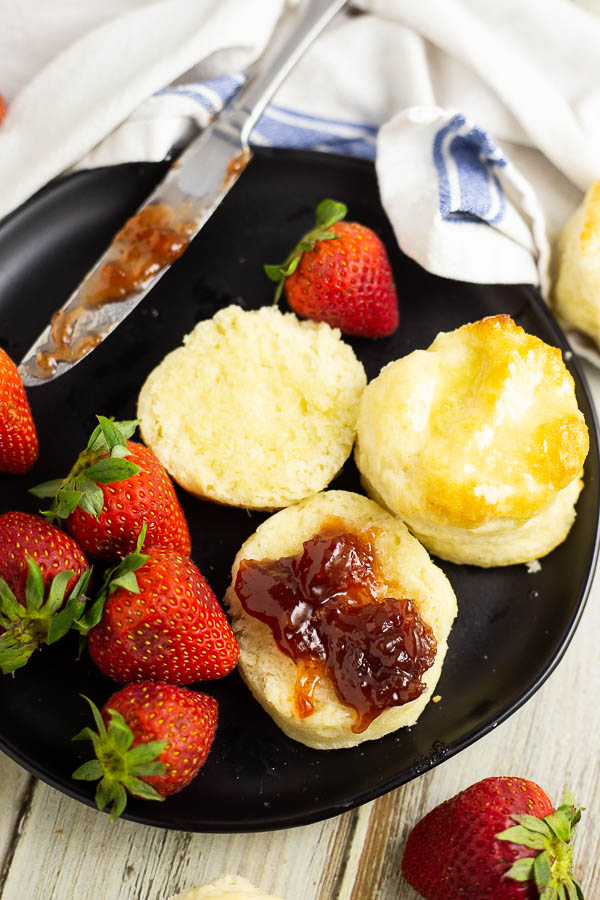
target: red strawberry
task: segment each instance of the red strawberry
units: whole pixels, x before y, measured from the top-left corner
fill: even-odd
[[[402,863],[402,873],[411,886],[427,900],[537,900],[584,897],[571,872],[573,831],[581,816],[570,793],[566,792],[561,806],[555,811],[547,796],[537,784],[518,777],[491,777],[477,783],[435,808],[418,823],[409,835]]]
[[[1,94],[0,95],[0,124],[2,123],[6,115],[6,104]]]
[[[42,643],[50,644],[62,637],[84,611],[85,599],[82,595],[89,577],[89,565],[82,551],[73,539],[43,518],[24,512],[5,512],[0,517],[0,668],[4,673],[13,671],[25,664],[33,651]]]
[[[219,678],[229,673],[236,665],[239,655],[239,648],[228,621],[215,596],[192,561],[172,551],[152,547],[145,556],[137,552],[129,556],[108,576],[104,590],[105,600],[101,620],[88,634],[89,650],[93,660],[104,673],[118,682],[149,680],[183,684]]]
[[[38,454],[38,441],[37,434],[24,388],[17,368],[5,351],[0,348],[0,470],[16,474],[20,474],[29,471],[36,461]],[[2,112],[0,103],[0,122]]]
[[[217,701],[210,696],[167,684],[144,682],[129,685],[112,695],[104,706],[101,714],[89,699],[98,731],[86,728],[73,739],[93,741],[97,757],[79,767],[73,775],[74,779],[91,780],[101,779],[96,792],[96,801],[100,810],[112,803],[110,819],[114,821],[125,809],[127,793],[147,799],[161,800],[181,790],[190,783],[206,760],[216,731],[218,708]]]
[[[37,497],[53,497],[53,502],[46,515],[65,520],[67,528],[88,555],[94,558],[114,561],[134,550],[143,525],[147,527],[145,547],[166,547],[188,556],[191,551],[191,540],[186,520],[167,472],[151,450],[127,439],[135,430],[136,422],[115,422],[98,415],[99,424],[67,477],[42,484],[31,490]]]
[[[373,338],[389,336],[397,329],[399,320],[397,296],[390,264],[384,245],[372,230],[357,223],[341,222],[348,210],[345,205],[332,200],[324,200],[317,206],[315,227],[304,236],[282,265],[268,265],[263,268],[270,279],[280,283],[275,295],[277,303],[284,283],[289,305],[298,315],[327,323],[347,334]]]

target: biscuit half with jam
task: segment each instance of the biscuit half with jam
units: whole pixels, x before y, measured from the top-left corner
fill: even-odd
[[[446,654],[448,637],[457,609],[456,598],[447,578],[401,521],[364,496],[346,491],[330,491],[317,494],[268,518],[242,546],[235,559],[226,600],[240,648],[239,672],[257,700],[288,736],[318,750],[351,747],[415,723],[432,695]]]

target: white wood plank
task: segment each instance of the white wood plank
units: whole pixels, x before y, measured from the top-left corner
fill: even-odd
[[[29,796],[33,781],[32,777],[0,751],[0,897],[2,883],[6,875],[6,870],[10,867],[14,845],[18,839],[20,830],[27,825],[25,821],[29,808]]]
[[[323,823],[274,833],[243,835],[198,835],[151,828],[124,821],[110,824],[107,816],[90,809],[42,784],[38,784],[27,829],[16,850],[1,900],[62,900],[72,896],[105,900],[163,900],[179,891],[195,886],[227,872],[239,873],[267,891],[300,900],[314,900],[321,893],[321,882],[333,883],[343,863],[345,836],[351,826],[353,814]],[[323,896],[332,897],[329,889]]]

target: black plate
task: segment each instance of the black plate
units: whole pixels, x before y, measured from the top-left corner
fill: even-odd
[[[529,575],[524,565],[488,570],[441,563],[456,592],[460,610],[437,691],[444,699],[427,707],[416,726],[349,750],[320,752],[287,739],[254,701],[236,673],[216,683],[201,686],[220,701],[220,725],[208,762],[190,787],[161,804],[131,800],[125,817],[154,826],[205,832],[258,831],[314,822],[362,804],[412,779],[472,743],[513,712],[537,690],[563,654],[581,614],[595,562],[598,513],[598,448],[595,418],[587,389],[574,359],[568,361],[592,438],[576,522],[567,540],[543,561],[540,572]],[[351,341],[371,380],[387,361],[429,345],[436,333],[502,311],[548,342],[568,350],[563,333],[529,287],[467,285],[431,276],[399,251],[380,203],[373,165],[357,160],[305,152],[259,151],[246,172],[184,256],[118,330],[76,368],[53,383],[28,391],[42,446],[38,464],[27,477],[0,476],[0,510],[38,508],[27,487],[66,472],[94,424],[96,412],[121,418],[134,418],[137,394],[147,374],[197,323],[231,301],[253,308],[271,301],[272,287],[262,274],[261,263],[283,259],[299,233],[310,227],[316,202],[328,195],[348,202],[351,217],[377,230],[389,249],[401,300],[402,320],[397,334],[383,341]],[[0,344],[18,360],[106,245],[123,220],[136,209],[165,170],[161,164],[122,166],[76,174],[47,188],[0,225]],[[65,793],[91,805],[94,788],[69,776],[87,755],[88,745],[69,741],[90,719],[80,691],[102,704],[117,687],[95,669],[87,656],[75,663],[75,635],[37,654],[26,668],[0,680],[0,747],[24,767]],[[205,503],[179,492],[193,537],[193,557],[220,597],[224,594],[235,552],[265,516]],[[354,465],[349,461],[334,487],[361,490]]]

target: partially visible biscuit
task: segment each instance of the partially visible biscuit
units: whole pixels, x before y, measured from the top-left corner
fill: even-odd
[[[250,508],[270,510],[285,507],[323,489],[336,476],[350,454],[354,442],[359,399],[367,381],[364,370],[350,346],[341,341],[340,332],[326,324],[300,320],[271,306],[248,312],[237,306],[228,306],[211,319],[200,322],[184,340],[184,345],[167,355],[144,383],[137,403],[141,435],[173,477],[185,490],[219,503]]]
[[[170,898],[170,900],[262,900],[282,900],[282,898],[267,894],[256,888],[245,878],[235,875],[224,875],[204,885],[185,891]]]
[[[342,491],[326,491],[277,513],[264,522],[240,549],[233,564],[231,585],[226,594],[226,601],[240,648],[239,672],[256,699],[287,735],[313,748],[330,749],[355,746],[363,741],[375,739],[403,727],[414,724],[428,702],[439,678],[447,647],[447,640],[457,609],[456,599],[448,579],[402,522],[363,495]],[[333,517],[339,530],[359,534],[372,529],[375,536],[373,545],[376,565],[388,588],[385,596],[412,599],[423,621],[432,629],[437,645],[434,662],[421,678],[426,687],[421,696],[405,704],[386,708],[360,734],[352,730],[356,719],[354,710],[341,702],[330,678],[320,678],[314,696],[314,712],[302,719],[298,714],[295,702],[297,664],[277,646],[271,627],[245,610],[235,590],[237,572],[243,560],[278,560],[301,553],[304,541],[309,541],[326,528]]]
[[[575,504],[582,486],[582,468],[589,446],[587,428],[575,396],[574,383],[563,362],[560,350],[523,331],[508,315],[498,315],[438,335],[427,351],[416,351],[386,366],[366,389],[361,400],[355,457],[368,493],[402,519],[431,552],[453,562],[489,566],[526,562],[547,554],[565,538],[575,518]]]
[[[600,346],[600,179],[591,185],[582,202],[562,228],[555,246],[552,263],[553,277],[552,300],[554,311],[565,325],[574,327],[588,335]]]

